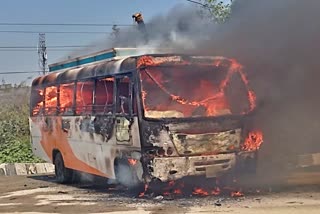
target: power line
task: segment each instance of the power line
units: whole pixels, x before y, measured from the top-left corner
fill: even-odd
[[[47,46],[47,48],[79,48],[92,47],[96,47],[94,46],[77,45],[64,45],[58,46],[58,45],[56,46]],[[0,46],[0,49],[37,49],[37,47],[35,46]]]
[[[135,26],[132,24],[119,24],[103,23],[99,24],[91,23],[0,23],[0,26],[84,26],[101,27],[111,27],[115,25],[118,26],[126,27]]]
[[[0,49],[0,52],[37,52],[37,48],[33,48],[35,49]],[[54,51],[58,51],[56,52],[60,51],[62,52],[65,51],[75,51],[80,49],[48,49],[46,50],[51,52]]]
[[[13,71],[11,72],[0,72],[0,74],[22,74],[35,73],[39,73],[43,71],[19,71],[21,72],[17,71]]]
[[[112,32],[106,32],[98,31],[94,32],[86,31],[44,31],[46,32],[40,31],[47,34],[109,34]],[[41,32],[33,31],[23,31],[7,30],[9,31],[4,30],[0,30],[0,33],[13,33],[30,34],[37,34]]]

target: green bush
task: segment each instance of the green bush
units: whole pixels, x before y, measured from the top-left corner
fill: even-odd
[[[30,141],[30,136],[28,120],[29,112],[29,106],[27,101],[17,104],[12,103],[0,104],[0,163],[28,162],[40,162],[40,159],[36,158],[32,153]],[[20,99],[18,98],[12,98],[15,99]],[[26,95],[24,98],[26,99]]]
[[[2,145],[1,144],[0,153],[0,163],[21,163],[38,162],[42,162],[40,159],[35,157],[32,153],[32,151],[29,140],[25,140],[19,139],[21,140],[17,140],[6,143]]]

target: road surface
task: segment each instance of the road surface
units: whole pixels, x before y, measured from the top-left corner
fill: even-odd
[[[144,213],[148,214],[169,213],[224,213],[247,214],[262,214],[266,213],[271,214],[275,213],[288,214],[305,214],[320,213],[320,173],[297,173],[286,180],[288,182],[280,188],[269,187],[269,189],[265,189],[253,192],[247,192],[244,190],[245,197],[234,198],[227,195],[200,197],[193,196],[176,198],[151,197],[143,198],[138,198],[130,196],[127,192],[113,188],[108,187],[104,184],[95,185],[91,184],[79,184],[75,186],[55,184],[53,175],[24,177],[26,176],[18,176],[10,177],[0,176],[0,213],[74,213],[78,214],[85,213],[110,213],[114,214],[123,213],[127,214]]]

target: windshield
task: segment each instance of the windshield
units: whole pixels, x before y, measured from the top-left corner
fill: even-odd
[[[240,114],[249,111],[250,105],[247,95],[246,87],[239,74],[228,75],[228,68],[224,67],[210,66],[201,66],[197,65],[193,66],[186,66],[148,67],[140,71],[141,84],[142,88],[142,94],[145,116],[149,118],[178,118],[201,117],[209,117],[236,114]]]

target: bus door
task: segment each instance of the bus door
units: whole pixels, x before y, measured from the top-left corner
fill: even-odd
[[[122,145],[131,146],[135,147],[138,146],[138,142],[137,136],[139,136],[138,126],[138,122],[136,117],[134,117],[133,110],[133,85],[132,78],[128,76],[124,76],[116,79],[115,87],[117,91],[116,96],[116,108],[115,129],[116,139],[117,145]]]

